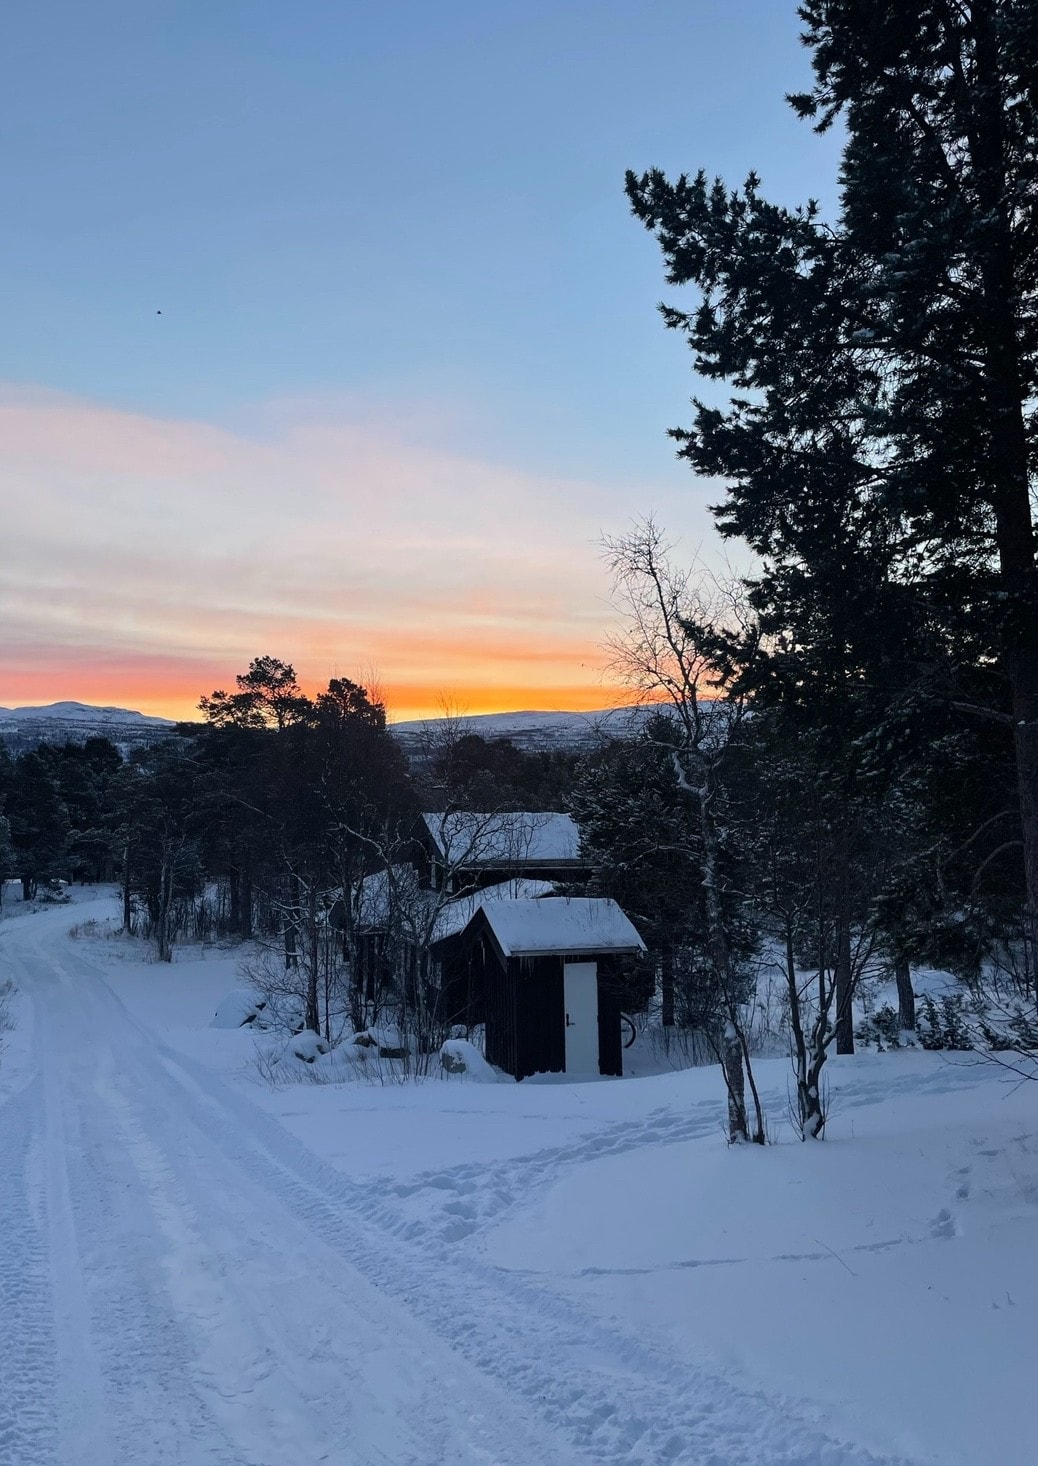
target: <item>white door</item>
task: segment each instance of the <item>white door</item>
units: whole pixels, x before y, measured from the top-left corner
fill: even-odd
[[[597,966],[596,962],[564,963],[565,1043],[565,1069],[568,1074],[600,1074],[599,1046]]]

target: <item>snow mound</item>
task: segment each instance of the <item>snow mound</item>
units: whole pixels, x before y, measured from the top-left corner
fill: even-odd
[[[446,1073],[464,1075],[480,1083],[498,1083],[498,1075],[475,1046],[469,1041],[457,1037],[445,1041],[440,1050],[441,1066]]]
[[[292,1037],[286,1044],[284,1052],[286,1057],[293,1057],[304,1063],[312,1064],[321,1056],[329,1053],[331,1046],[329,1042],[314,1031],[305,1029]]]
[[[209,1026],[213,1028],[224,1029],[239,1028],[253,1023],[266,1006],[265,1002],[256,992],[249,989],[235,989],[224,998],[219,1004]]]

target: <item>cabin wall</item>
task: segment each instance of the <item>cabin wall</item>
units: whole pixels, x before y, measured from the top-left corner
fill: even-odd
[[[484,977],[485,1055],[489,1063],[519,1078],[520,1060],[517,992],[516,974],[501,966],[493,952],[487,950],[485,942],[480,942],[474,951],[482,953]]]
[[[621,1077],[623,1072],[623,1057],[621,1016],[622,1008],[619,979],[621,964],[616,958],[598,957],[598,998],[600,1074]]]
[[[533,958],[514,958],[509,961],[508,968],[517,996],[516,1012],[519,1066],[515,1073],[518,1080],[539,1072],[565,1072],[565,1019],[563,973],[563,958],[554,956]]]

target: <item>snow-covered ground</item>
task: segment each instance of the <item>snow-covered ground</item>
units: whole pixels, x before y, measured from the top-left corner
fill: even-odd
[[[233,953],[180,950],[172,967],[141,960],[140,948],[95,934],[69,940],[69,925],[115,915],[113,899],[76,891],[76,908],[7,912],[0,924],[0,972],[16,978],[18,1027],[0,1060],[0,1466],[250,1466],[624,1463],[699,1466],[1033,1466],[1036,1456],[1029,1398],[1038,1300],[1038,1086],[1010,1084],[996,1067],[917,1052],[863,1056],[833,1064],[830,1139],[801,1146],[786,1125],[786,1064],[760,1064],[776,1146],[732,1151],[722,1141],[723,1097],[715,1069],[588,1084],[476,1084],[459,1077],[417,1083],[263,1086],[249,1032],[207,1026],[219,1001],[238,984]]]

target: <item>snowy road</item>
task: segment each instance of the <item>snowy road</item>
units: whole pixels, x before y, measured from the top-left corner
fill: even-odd
[[[392,1189],[357,1185],[305,1149],[239,1089],[166,1048],[130,1015],[98,969],[67,942],[68,914],[58,911],[7,924],[0,954],[33,1009],[31,1062],[0,1112],[0,1466],[291,1466],[327,1462],[353,1466],[531,1466],[614,1462],[695,1466],[895,1466],[894,1461],[833,1440],[784,1401],[739,1390],[719,1375],[691,1371],[615,1325],[592,1320],[532,1280],[497,1269],[441,1226],[423,1229]],[[687,1124],[716,1125],[713,1109]],[[463,1191],[456,1206],[463,1233],[466,1213]]]

